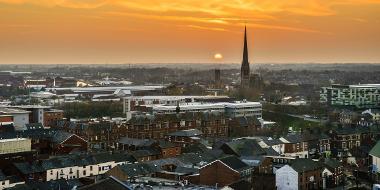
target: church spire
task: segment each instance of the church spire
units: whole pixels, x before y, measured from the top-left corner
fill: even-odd
[[[241,86],[244,87],[249,87],[250,73],[249,59],[248,54],[247,34],[247,30],[245,25],[244,38],[244,43],[243,58],[241,68]]]
[[[248,64],[249,67],[248,52],[247,37],[247,32],[246,27],[245,25],[244,39],[244,43],[243,58],[243,65],[246,64]]]

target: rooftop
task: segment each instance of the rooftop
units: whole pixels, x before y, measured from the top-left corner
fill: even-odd
[[[121,181],[116,178],[112,176],[111,176],[107,178],[99,181],[93,184],[89,185],[79,188],[81,190],[102,190],[106,189],[113,190],[131,190],[133,189]]]
[[[167,134],[167,136],[172,136],[187,137],[191,137],[198,136],[202,135],[202,132],[200,130],[196,129],[189,129],[187,130],[183,130],[177,131]]]
[[[312,160],[313,159],[303,158],[297,158],[293,160],[292,160],[290,164],[291,167],[295,170],[300,173],[307,171],[316,170],[321,168],[322,167],[319,163]]]
[[[380,141],[378,141],[374,147],[373,147],[369,153],[369,155],[374,156],[380,158]]]
[[[241,160],[235,156],[228,156],[220,159],[219,160],[231,168],[237,171],[245,170],[246,169],[250,167],[250,166],[245,163]]]
[[[127,97],[127,99],[140,100],[175,100],[192,99],[219,99],[230,98],[227,96],[133,96],[131,97]]]
[[[20,109],[8,108],[4,107],[0,107],[0,113],[5,114],[27,114],[31,112],[29,111],[22,110]]]
[[[179,104],[180,109],[181,111],[188,110],[199,110],[212,109],[216,109],[235,108],[254,107],[261,107],[261,103],[259,102],[248,102],[237,101],[233,102],[223,102],[211,103],[197,102],[185,103]],[[175,105],[152,105],[153,110],[176,110],[177,106]]]
[[[134,91],[146,91],[163,89],[166,86],[158,85],[142,85],[140,86],[114,86],[94,87],[79,87],[59,88],[46,88],[47,91],[67,91],[69,90],[75,92],[91,92],[102,91],[115,92],[117,89]]]
[[[26,138],[12,138],[10,139],[0,139],[0,143],[7,142],[20,141],[29,140]]]

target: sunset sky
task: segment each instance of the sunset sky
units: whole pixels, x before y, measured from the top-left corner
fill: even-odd
[[[75,0],[0,0],[0,64],[55,64],[92,63],[96,64],[147,63],[208,63],[212,62],[229,63],[241,63],[244,25],[247,24],[251,63],[306,63],[365,62],[380,63],[380,0]],[[219,53],[222,57],[215,59]]]

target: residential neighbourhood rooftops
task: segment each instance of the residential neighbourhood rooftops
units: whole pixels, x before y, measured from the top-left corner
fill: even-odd
[[[14,165],[21,173],[26,174],[38,173],[46,171],[51,169],[58,168],[62,168],[74,166],[78,166],[91,165],[101,163],[112,162],[110,161],[120,162],[125,161],[134,163],[136,160],[129,155],[124,153],[112,153],[114,154],[106,153],[96,153],[88,155],[87,154],[75,155],[77,154],[54,157],[49,159],[37,161],[30,163],[28,162],[14,163]]]

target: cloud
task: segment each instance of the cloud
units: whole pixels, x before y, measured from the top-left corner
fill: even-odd
[[[30,4],[37,5],[47,7],[54,7],[58,6],[62,7],[71,8],[78,9],[76,8],[87,9],[92,9],[100,7],[105,5],[111,2],[112,1],[104,0],[0,0],[0,3],[17,4],[15,5]]]
[[[283,30],[297,32],[315,33],[325,33],[317,30],[316,30],[305,28],[294,27],[278,25],[260,24],[252,23],[254,24],[247,24],[247,26],[254,28],[270,29],[273,30]]]
[[[180,27],[184,27],[196,29],[202,30],[217,31],[228,32],[229,30],[223,28],[211,27],[207,27],[196,25],[180,25]]]
[[[224,25],[229,24],[228,20],[223,18],[213,18],[201,17],[181,16],[161,15],[142,13],[120,12],[114,11],[113,11],[109,11],[107,12],[103,12],[107,15],[116,16],[126,16],[140,18],[147,19],[160,20],[173,21],[192,22],[204,23],[217,24],[222,24]]]
[[[0,0],[0,2],[18,5],[25,4],[31,4],[38,5],[50,8],[55,7],[62,7],[74,9],[97,9],[101,7],[108,7],[103,10],[96,10],[90,16],[93,18],[104,18],[107,16],[126,16],[137,18],[159,20],[165,22],[175,21],[178,22],[185,22],[180,25],[195,27],[204,26],[200,23],[210,24],[212,28],[227,28],[222,26],[234,26],[249,23],[252,27],[279,30],[284,30],[298,32],[306,32],[317,33],[321,31],[298,26],[301,24],[296,22],[297,18],[306,17],[323,17],[332,16],[337,15],[336,6],[345,5],[379,4],[380,0],[288,0],[284,1],[266,0],[196,0],[189,1],[187,0],[96,0]],[[353,18],[352,20],[359,23],[366,20]]]
[[[57,2],[56,0],[56,5],[68,8],[72,8],[89,9],[93,9],[98,8],[105,5],[109,3],[109,1],[105,0],[58,0]]]

